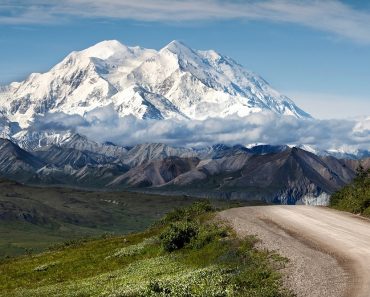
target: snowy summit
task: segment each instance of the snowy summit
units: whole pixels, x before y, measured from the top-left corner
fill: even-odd
[[[10,121],[19,123],[22,128],[26,128],[35,116],[51,112],[59,112],[82,115],[96,108],[112,105],[120,116],[131,115],[141,119],[166,119],[170,118],[203,120],[209,117],[224,117],[234,114],[245,116],[251,113],[267,110],[283,115],[290,115],[300,118],[311,117],[295,105],[293,101],[276,91],[261,77],[247,70],[230,58],[212,50],[206,51],[193,50],[179,41],[173,41],[159,51],[137,47],[128,47],[115,40],[101,42],[87,49],[69,54],[66,58],[46,73],[33,73],[24,82],[16,82],[0,89],[0,112]]]

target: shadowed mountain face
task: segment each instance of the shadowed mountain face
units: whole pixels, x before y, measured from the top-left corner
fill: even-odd
[[[249,200],[261,200],[275,203],[288,204],[302,203],[307,204],[327,204],[330,194],[352,181],[360,161],[340,159],[328,156],[321,157],[296,147],[280,146],[258,146],[249,149],[241,146],[230,146],[219,145],[202,149],[177,148],[162,144],[149,144],[139,145],[129,149],[114,149],[114,144],[108,144],[104,147],[93,145],[88,146],[79,144],[80,150],[77,146],[51,145],[28,153],[9,140],[0,140],[0,168],[1,176],[26,183],[44,185],[64,185],[89,188],[132,189],[168,193],[178,193],[204,197]],[[364,167],[370,167],[370,158],[361,160]],[[102,153],[109,147],[109,155]]]
[[[7,176],[7,177],[21,181],[26,181],[34,175],[36,171],[46,164],[33,155],[20,148],[9,140],[4,139],[0,139],[0,175]]]
[[[107,156],[91,152],[82,151],[77,149],[69,148],[64,148],[53,145],[53,146],[34,151],[34,155],[43,160],[49,164],[53,164],[59,167],[62,166],[69,165],[73,168],[79,169],[83,167],[87,164],[93,165],[106,164],[113,163],[116,159],[113,157],[107,157]]]
[[[313,197],[318,197],[325,193],[329,194],[343,186],[353,178],[354,174],[354,169],[349,167],[337,159],[333,159],[325,161],[313,154],[297,148],[289,148],[284,151],[274,154],[260,155],[256,155],[250,158],[240,172],[240,177],[236,178],[221,186],[221,189],[227,189],[234,188],[244,192],[250,192],[264,199],[268,199],[274,202],[286,204],[293,204],[298,201],[305,203]],[[334,172],[333,168],[339,169]]]
[[[108,186],[113,187],[123,185],[128,185],[134,187],[157,186],[163,185],[177,177],[196,168],[196,167],[200,160],[197,158],[189,158],[169,157],[162,160],[158,160],[145,164],[138,166],[129,171],[113,180]]]

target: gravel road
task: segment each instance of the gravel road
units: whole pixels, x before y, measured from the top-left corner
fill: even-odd
[[[227,210],[220,213],[220,217],[230,222],[239,235],[253,234],[258,236],[261,240],[260,247],[275,251],[291,260],[284,271],[286,285],[294,291],[298,297],[370,297],[370,221],[357,216],[323,207],[303,206],[260,206],[258,207],[246,207]]]

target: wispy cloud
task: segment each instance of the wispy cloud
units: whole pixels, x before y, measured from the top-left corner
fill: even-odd
[[[173,22],[184,22],[198,20],[224,20],[228,19],[251,20],[257,20],[297,24],[327,32],[361,43],[370,43],[370,11],[360,11],[338,0],[328,0],[324,1],[318,0],[247,0],[243,1],[233,0],[226,1],[216,0],[142,0],[138,1],[124,0],[101,0],[97,1],[85,0],[6,0],[0,6],[0,23],[6,24],[44,23],[64,20],[68,17],[101,18],[130,19],[145,21]]]
[[[42,129],[73,130],[99,142],[110,141],[123,145],[132,145],[150,142],[158,142],[181,146],[195,146],[219,143],[232,144],[250,144],[257,143],[280,144],[301,144],[312,145],[321,149],[354,148],[370,149],[370,117],[365,117],[359,120],[319,120],[311,119],[301,120],[288,116],[281,116],[271,113],[256,113],[242,118],[235,116],[224,118],[212,118],[202,121],[152,120],[140,120],[132,116],[128,116],[121,118],[111,105],[93,110],[84,117],[59,113],[50,114],[37,118],[33,126],[38,130]]]

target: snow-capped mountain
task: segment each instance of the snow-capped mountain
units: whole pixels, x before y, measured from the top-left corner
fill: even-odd
[[[119,157],[122,155],[127,153],[127,149],[121,146],[117,146],[111,143],[99,143],[89,139],[84,136],[68,131],[56,131],[52,130],[42,131],[34,131],[25,129],[13,135],[12,140],[16,142],[21,148],[27,151],[35,151],[45,147],[50,147],[54,145],[68,149],[74,149],[85,152],[89,152],[104,155],[108,157]]]
[[[322,150],[314,146],[310,145],[290,145],[290,147],[294,147],[295,146],[319,156],[326,157],[324,156],[329,156],[334,157],[340,159],[348,159],[357,160],[366,158],[370,157],[370,152],[369,150],[347,147],[341,147],[336,149]]]
[[[292,115],[296,117],[309,117],[309,115],[296,106],[290,99],[280,94],[259,76],[245,69],[233,60],[212,50],[206,51],[193,50],[180,42],[174,40],[159,51],[137,47],[128,47],[115,40],[101,42],[85,50],[72,53],[46,73],[33,73],[25,81],[13,83],[0,89],[0,110],[11,121],[19,123],[22,128],[26,128],[35,117],[50,112],[63,112],[67,114],[78,114],[82,116],[88,111],[111,104],[120,116],[133,115],[141,119],[165,119],[169,118],[188,119],[204,119],[208,117],[223,117],[233,114],[241,116],[260,111],[269,110],[284,115]]]
[[[11,122],[4,114],[0,112],[0,138],[4,138],[7,139],[11,138],[14,134],[19,132],[21,129],[18,123],[14,122]]]

